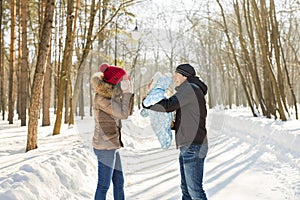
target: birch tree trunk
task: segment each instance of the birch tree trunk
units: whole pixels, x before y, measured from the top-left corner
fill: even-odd
[[[31,94],[29,112],[28,132],[26,152],[37,148],[38,146],[37,142],[38,130],[38,122],[40,110],[40,101],[45,70],[50,47],[51,34],[52,30],[52,24],[55,6],[55,0],[47,0],[46,10],[45,11],[45,15],[39,47],[36,68],[33,83],[31,90]]]

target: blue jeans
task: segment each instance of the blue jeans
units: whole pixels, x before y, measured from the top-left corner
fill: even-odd
[[[180,154],[179,158],[180,166],[181,180],[182,200],[207,200],[207,198],[204,190],[202,186],[204,166],[204,162],[207,152],[207,145],[189,145],[191,146],[181,147],[180,150]]]
[[[108,190],[110,186],[111,180],[113,183],[113,192],[114,200],[123,200],[125,199],[124,190],[124,179],[119,151],[117,150],[100,150],[94,149],[94,151],[97,157],[98,161],[98,182],[96,191],[95,196],[95,200],[106,200],[106,195]]]

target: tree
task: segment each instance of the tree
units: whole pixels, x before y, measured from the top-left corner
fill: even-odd
[[[38,54],[36,68],[34,76],[33,84],[31,90],[31,94],[29,110],[28,134],[27,139],[27,143],[26,152],[37,148],[38,123],[38,120],[40,112],[40,100],[44,78],[44,75],[46,67],[47,59],[49,54],[52,24],[54,12],[55,4],[55,0],[47,0],[44,20],[42,28],[41,41],[40,39]]]
[[[73,0],[68,0],[67,9],[67,31],[65,41],[65,46],[60,77],[58,92],[58,97],[56,113],[56,118],[54,127],[53,131],[53,135],[55,135],[60,134],[60,130],[61,126],[62,116],[64,97],[65,96],[64,92],[66,88],[67,88],[66,83],[71,81],[70,78],[70,68],[72,67],[72,63],[73,49],[74,41],[73,36],[74,38],[73,27],[73,22],[76,21],[73,14],[74,2]]]
[[[219,0],[216,0],[221,10],[222,18],[223,19],[224,31],[228,41],[231,52],[232,50],[232,54],[234,62],[234,63],[237,69],[242,82],[242,84],[247,100],[249,106],[250,106],[252,113],[254,117],[257,117],[257,115],[254,110],[253,103],[252,103],[248,88],[247,89],[247,85],[245,77],[242,72],[241,67],[238,60],[236,54],[237,56],[236,51],[231,41],[230,36],[228,30],[226,19],[224,12],[223,7],[220,2]]]
[[[42,122],[42,126],[49,126],[50,124],[50,114],[49,110],[50,108],[51,90],[51,58],[49,55],[48,57],[45,75],[44,76],[43,93],[43,111]],[[51,50],[51,48],[49,53],[50,55]]]
[[[14,86],[15,80],[15,32],[16,6],[16,0],[11,0],[11,32],[10,55],[10,62],[9,87],[9,109],[8,118],[9,124],[13,124],[14,111],[15,97],[15,89],[14,91],[15,84]]]
[[[4,93],[5,95],[5,84],[4,86],[5,80],[5,68],[3,62],[3,50],[2,52],[3,47],[3,43],[2,24],[2,1],[0,1],[0,74],[1,78],[0,83],[0,104],[2,112],[2,117],[3,121],[5,117],[6,99]]]
[[[19,82],[20,80],[20,92],[21,96],[20,101],[20,110],[21,126],[26,126],[26,120],[27,112],[26,114],[27,104],[27,79],[28,57],[27,37],[27,8],[26,10],[27,4],[27,0],[22,0],[21,3],[21,10],[22,37],[22,60],[20,77]]]
[[[78,72],[76,78],[72,100],[72,111],[74,112],[76,107],[77,102],[79,97],[81,83],[83,78],[84,66],[83,64],[86,59],[87,58],[90,51],[93,40],[93,38],[92,40],[94,26],[95,18],[97,10],[96,8],[99,8],[100,2],[99,0],[97,7],[96,5],[95,7],[95,0],[92,0],[91,4],[90,13],[91,11],[90,15],[89,26],[87,36],[87,40],[84,47],[83,46],[83,51],[78,68]],[[70,115],[75,115],[73,114],[75,113],[70,113]]]
[[[268,47],[268,34],[267,30],[269,30],[267,26],[269,24],[268,21],[268,17],[267,13],[266,8],[265,1],[261,1],[261,12],[259,12],[258,6],[254,0],[252,0],[251,2],[254,10],[254,16],[256,20],[256,25],[259,37],[260,47],[261,47],[262,55],[264,70],[264,75],[265,80],[264,83],[266,87],[265,88],[265,96],[269,99],[266,104],[267,104],[268,108],[275,117],[276,115],[276,110],[273,108],[277,108],[276,103],[277,103],[280,116],[281,119],[285,121],[286,119],[283,108],[282,101],[280,94],[280,89],[277,82],[273,71],[271,62],[269,62],[273,59],[269,58],[273,55],[270,55]],[[275,29],[274,32],[269,34],[278,34]],[[269,93],[273,91],[275,95],[273,95]],[[278,66],[280,64],[278,60],[277,61]],[[277,98],[275,99],[271,98],[274,96]],[[277,71],[277,73],[281,73],[281,71]],[[268,16],[271,18],[272,18],[272,16]],[[266,80],[271,80],[269,81]]]

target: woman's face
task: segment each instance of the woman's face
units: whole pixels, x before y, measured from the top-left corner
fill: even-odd
[[[182,84],[182,83],[188,78],[179,73],[175,72],[174,77],[173,78],[176,86],[178,86]]]

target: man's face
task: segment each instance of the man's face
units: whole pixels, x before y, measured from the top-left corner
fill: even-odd
[[[173,79],[174,79],[176,87],[177,86],[178,86],[182,84],[182,83],[188,78],[184,76],[179,73],[175,72]]]

